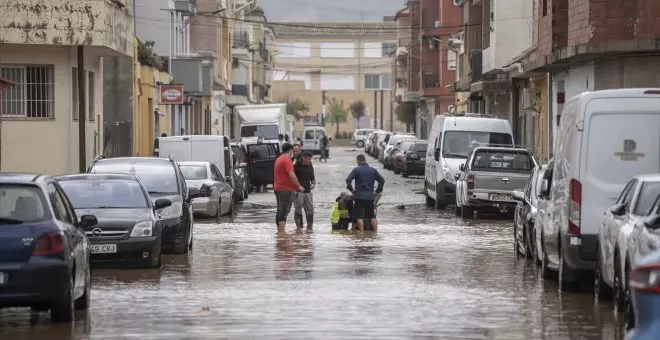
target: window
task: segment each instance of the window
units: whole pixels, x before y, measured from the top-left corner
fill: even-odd
[[[47,185],[48,193],[50,200],[51,205],[55,214],[55,218],[63,222],[71,223],[71,219],[68,213],[65,205],[57,191],[56,187],[51,183]]]
[[[180,169],[182,173],[185,180],[204,180],[208,178],[208,173],[206,165],[198,165],[184,164],[180,164]]]
[[[215,165],[211,164],[211,168],[212,178],[214,181],[220,182],[224,182],[224,179],[221,173],[217,167]]]
[[[273,81],[300,81],[304,82],[305,90],[311,90],[311,75],[309,74],[294,73],[285,71],[275,71],[272,76]]]
[[[391,57],[396,50],[397,44],[394,42],[368,42],[363,44],[363,49],[364,53],[363,54],[365,58],[387,58]]]
[[[129,162],[122,160],[115,160],[109,159],[98,163],[92,167],[92,173],[128,173],[133,174],[139,178],[150,193],[170,194],[175,195],[180,193],[175,170],[169,162],[165,164],[160,159],[156,160],[141,160],[138,162]]]
[[[320,82],[321,90],[355,90],[355,77],[351,75],[321,75]]]
[[[45,221],[51,217],[46,207],[47,204],[41,191],[37,186],[0,184],[0,225],[7,224],[11,224],[11,220],[17,220],[23,222],[32,222]]]
[[[546,0],[542,0],[542,15],[543,17],[547,16],[548,12],[547,13],[548,1]]]
[[[637,201],[634,214],[640,216],[646,216],[650,214],[652,210],[653,205],[660,195],[660,182],[647,182],[642,185]]]
[[[4,66],[0,67],[0,77],[5,79],[14,83],[0,91],[0,115],[4,117],[31,118],[54,118],[54,74],[52,65],[41,66],[33,65],[28,66]]]
[[[355,43],[321,43],[320,57],[325,58],[355,58]]]
[[[512,140],[511,135],[502,133],[496,133],[473,131],[446,131],[443,136],[442,155],[446,158],[462,158],[467,159],[468,156],[473,149],[480,144],[495,144],[499,146],[506,145],[512,145]],[[476,142],[473,147],[472,142]]]
[[[311,44],[308,42],[285,42],[278,42],[276,45],[276,53],[278,58],[309,58],[311,55],[310,51],[311,49]]]
[[[87,72],[88,76],[87,78],[88,84],[87,90],[88,100],[88,121],[94,121],[95,117],[95,76],[94,72],[89,71],[91,72]],[[149,105],[149,110],[153,109],[153,105]],[[149,99],[152,101],[153,103],[153,99]]]
[[[530,173],[535,165],[530,154],[522,152],[498,151],[493,151],[488,150],[484,151],[477,151],[473,158],[472,165],[472,170],[478,171],[499,172],[526,173]]]
[[[105,180],[76,180],[60,181],[60,185],[71,202],[75,209],[94,209],[102,207],[107,208],[148,208],[148,203],[141,186],[137,181],[129,180]]]
[[[245,126],[241,127],[241,137],[257,137],[265,139],[278,139],[280,131],[278,125],[254,125],[252,126]]]
[[[383,74],[365,74],[365,83],[364,88],[368,90],[385,90],[391,88],[391,75]]]

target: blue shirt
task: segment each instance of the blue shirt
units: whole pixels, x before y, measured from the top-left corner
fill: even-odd
[[[364,200],[374,200],[374,186],[375,182],[379,182],[376,191],[378,193],[382,192],[385,183],[384,179],[375,168],[371,167],[366,163],[362,163],[353,169],[346,179],[347,188],[353,192],[352,182],[355,181],[355,187],[354,198]]]

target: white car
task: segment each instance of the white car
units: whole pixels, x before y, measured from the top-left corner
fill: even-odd
[[[367,136],[375,131],[375,129],[356,129],[351,139],[351,144],[357,145],[356,146],[356,147],[361,148],[365,146]]]

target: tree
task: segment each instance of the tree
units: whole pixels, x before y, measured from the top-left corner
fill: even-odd
[[[359,119],[366,115],[366,107],[363,101],[361,100],[355,100],[357,101],[352,102],[350,106],[350,110],[352,115],[355,119],[359,121]]]
[[[162,72],[168,72],[169,64],[169,58],[159,56],[152,51],[154,47],[156,42],[148,40],[143,43],[138,40],[138,62],[142,65],[149,66]]]
[[[415,103],[409,102],[402,102],[396,107],[395,112],[397,119],[406,125],[407,131],[410,131],[410,126],[416,124],[416,107]]]
[[[339,135],[339,124],[347,121],[348,116],[348,112],[344,106],[344,101],[342,100],[340,101],[333,97],[329,99],[328,104],[327,118],[332,124],[336,126],[336,136]]]
[[[277,101],[286,104],[286,110],[288,115],[293,115],[298,122],[301,119],[303,115],[309,112],[310,108],[309,103],[299,98],[294,98],[288,95]]]

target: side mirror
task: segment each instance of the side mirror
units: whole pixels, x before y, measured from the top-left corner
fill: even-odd
[[[461,175],[462,174],[458,173],[454,175],[454,178],[457,180],[459,180]]]
[[[465,164],[461,164],[459,165],[459,169],[462,173],[462,171],[465,171]]]
[[[278,134],[278,140],[280,141],[284,140],[284,135],[282,134]]]
[[[626,205],[618,203],[620,204],[615,204],[614,206],[610,207],[610,211],[613,215],[618,216],[622,216],[625,212],[625,206]]]
[[[159,199],[157,199],[154,204],[154,210],[159,210],[168,207],[172,205],[172,203],[169,199],[161,198]]]
[[[524,201],[524,193],[522,191],[518,190],[514,190],[512,194],[513,194],[513,199],[520,202]]]
[[[440,149],[438,148],[436,148],[434,152],[434,157],[435,161],[439,161],[440,153]]]
[[[288,142],[290,141],[290,139],[288,135],[287,134],[284,138],[285,141]]]
[[[655,215],[647,220],[645,223],[646,227],[650,229],[655,230],[660,229],[660,215]]]
[[[81,215],[80,220],[79,227],[84,228],[93,226],[99,223],[96,216],[92,215]]]
[[[232,178],[233,180],[232,176],[226,176],[225,179],[225,183],[230,184],[231,186],[232,182]]]

